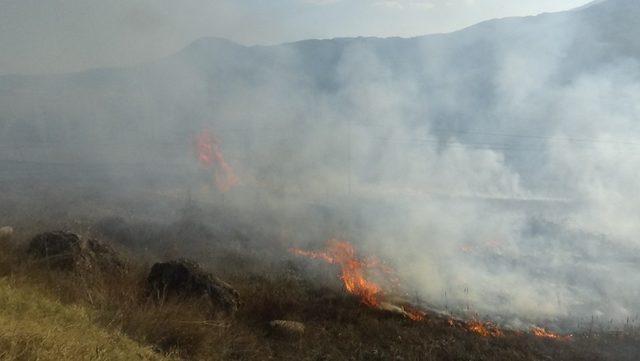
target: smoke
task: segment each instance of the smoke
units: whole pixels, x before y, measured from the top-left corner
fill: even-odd
[[[620,323],[639,310],[637,243],[639,202],[636,175],[640,161],[637,118],[640,114],[638,54],[629,54],[623,39],[609,37],[607,30],[627,9],[623,0],[605,2],[579,11],[484,23],[457,33],[412,39],[343,39],[303,42],[271,47],[245,47],[217,39],[203,39],[171,57],[137,67],[40,78],[8,77],[0,78],[0,132],[4,161],[95,165],[111,182],[103,186],[120,193],[123,187],[184,194],[189,189],[195,198],[221,200],[209,183],[212,175],[200,169],[192,150],[193,137],[205,128],[214,131],[224,156],[239,178],[239,186],[224,194],[225,207],[276,214],[292,240],[320,245],[328,238],[345,236],[362,249],[394,263],[410,293],[433,307],[459,313],[477,312],[507,319],[514,325],[547,320],[578,326],[581,319],[595,315]]]

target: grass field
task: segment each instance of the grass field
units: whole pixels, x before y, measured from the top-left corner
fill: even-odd
[[[154,353],[150,347],[144,347],[116,330],[108,330],[98,325],[93,310],[77,305],[65,305],[34,287],[23,284],[18,284],[9,278],[1,278],[0,283],[0,360],[41,360],[45,361],[72,360],[169,360],[170,358]]]
[[[537,338],[525,333],[507,332],[501,337],[485,337],[448,324],[445,317],[429,316],[423,322],[415,322],[397,315],[374,310],[344,292],[336,270],[321,264],[324,275],[304,267],[314,262],[298,260],[286,252],[286,246],[275,243],[264,244],[233,232],[219,233],[214,222],[182,221],[164,226],[156,224],[127,224],[108,236],[96,231],[99,219],[66,222],[41,220],[21,222],[12,240],[0,241],[0,334],[0,360],[134,360],[138,359],[227,360],[253,361],[266,360],[302,361],[383,360],[424,361],[457,360],[507,360],[511,361],[556,360],[637,360],[640,337],[636,331],[603,333],[576,334],[571,341],[556,341]],[[200,300],[169,300],[161,304],[148,299],[145,294],[145,281],[151,263],[157,260],[183,256],[197,259],[208,270],[231,284],[240,293],[242,303],[236,315],[210,314]],[[25,246],[35,233],[53,229],[64,229],[112,243],[129,261],[128,271],[122,274],[76,273],[51,270],[44,263],[31,260],[25,254]],[[275,319],[303,322],[307,331],[297,336],[286,336],[273,332],[268,323]]]

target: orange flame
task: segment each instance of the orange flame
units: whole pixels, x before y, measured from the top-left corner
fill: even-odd
[[[425,319],[426,315],[427,314],[423,311],[410,305],[403,305],[403,307],[402,308],[406,316],[410,319],[414,321],[421,321]]]
[[[539,327],[533,327],[531,330],[531,334],[532,334],[537,337],[541,338],[559,340],[567,341],[572,339],[572,335],[561,335],[554,333],[551,332],[543,328]]]
[[[400,307],[389,303],[385,301],[385,294],[381,286],[377,283],[368,279],[367,276],[371,273],[377,273],[384,276],[388,281],[397,282],[392,269],[385,265],[376,258],[361,259],[357,257],[355,249],[349,242],[334,239],[327,241],[327,248],[323,251],[307,251],[295,248],[289,249],[292,253],[314,259],[319,259],[331,264],[339,265],[341,269],[341,279],[348,293],[358,296],[363,303],[368,306],[374,308],[398,312],[411,319],[418,321],[424,319],[425,313],[419,310],[409,306]]]
[[[468,330],[477,334],[484,337],[500,337],[505,334],[494,324],[490,322],[483,322],[476,320],[472,320],[467,322],[466,327]]]
[[[239,181],[233,169],[224,159],[218,140],[207,130],[205,130],[196,136],[196,147],[198,160],[204,168],[217,167],[219,171],[214,172],[214,181],[218,189],[222,192],[226,192],[228,191],[239,183]]]
[[[352,294],[359,296],[366,305],[373,307],[379,307],[380,303],[379,299],[381,291],[381,287],[377,284],[365,278],[365,270],[371,266],[369,262],[357,259],[354,247],[347,242],[333,239],[328,241],[328,250],[317,252],[294,249],[290,250],[295,254],[314,259],[320,259],[332,264],[341,265],[341,278],[347,291]]]

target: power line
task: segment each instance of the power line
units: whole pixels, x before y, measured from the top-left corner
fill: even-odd
[[[383,129],[376,133],[392,134],[396,128],[374,125],[366,126],[364,138],[360,135],[354,134],[352,122],[348,119],[347,128],[347,165],[349,169],[348,187],[351,187],[351,171],[354,153],[354,149],[358,148],[358,138],[368,141],[379,142],[373,144],[409,144],[419,146],[434,146],[439,148],[454,149],[485,150],[505,153],[534,153],[543,154],[550,149],[548,145],[540,144],[526,144],[511,142],[487,141],[464,141],[448,139],[440,139],[436,137],[414,137],[380,136],[371,135],[368,128]],[[223,128],[215,129],[216,133],[234,132],[246,136],[240,141],[233,140],[234,137],[222,137],[223,148],[230,150],[237,149],[239,144],[246,147],[247,133],[257,136],[256,140],[264,149],[285,151],[299,145],[305,141],[304,137],[295,136],[291,134],[292,130],[306,129],[307,124],[301,124],[292,128],[273,127],[233,128]],[[626,154],[635,153],[636,149],[627,149],[631,147],[640,147],[640,143],[618,140],[609,140],[538,135],[534,134],[514,134],[488,131],[435,128],[425,132],[440,134],[462,134],[521,139],[531,139],[549,142],[565,142],[572,143],[584,150],[595,149],[596,144],[609,144],[623,146],[616,151]],[[15,144],[0,144],[0,149],[8,149],[15,150],[20,158],[24,157],[24,150],[43,151],[51,152],[53,149],[62,152],[73,152],[75,147],[116,148],[122,149],[126,148],[137,149],[136,144],[110,141],[89,142],[85,140],[70,141],[32,141]],[[153,152],[160,158],[162,154],[171,154],[191,148],[189,137],[185,135],[184,139],[178,140],[164,140],[151,142],[147,139],[140,141],[140,147]],[[566,148],[573,146],[565,143],[557,143],[552,146]],[[235,157],[231,155],[230,160],[246,161],[248,157]],[[150,150],[149,146],[162,148],[162,153],[157,150]]]

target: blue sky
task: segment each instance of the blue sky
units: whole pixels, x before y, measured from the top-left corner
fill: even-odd
[[[351,36],[414,36],[432,33],[453,31],[487,19],[510,16],[521,16],[568,9],[585,4],[590,0],[179,0],[0,0],[0,74],[15,73],[43,73],[75,71],[95,67],[125,65],[151,60],[175,52],[197,38],[208,36],[224,37],[245,44],[272,44],[311,38],[327,38]]]

